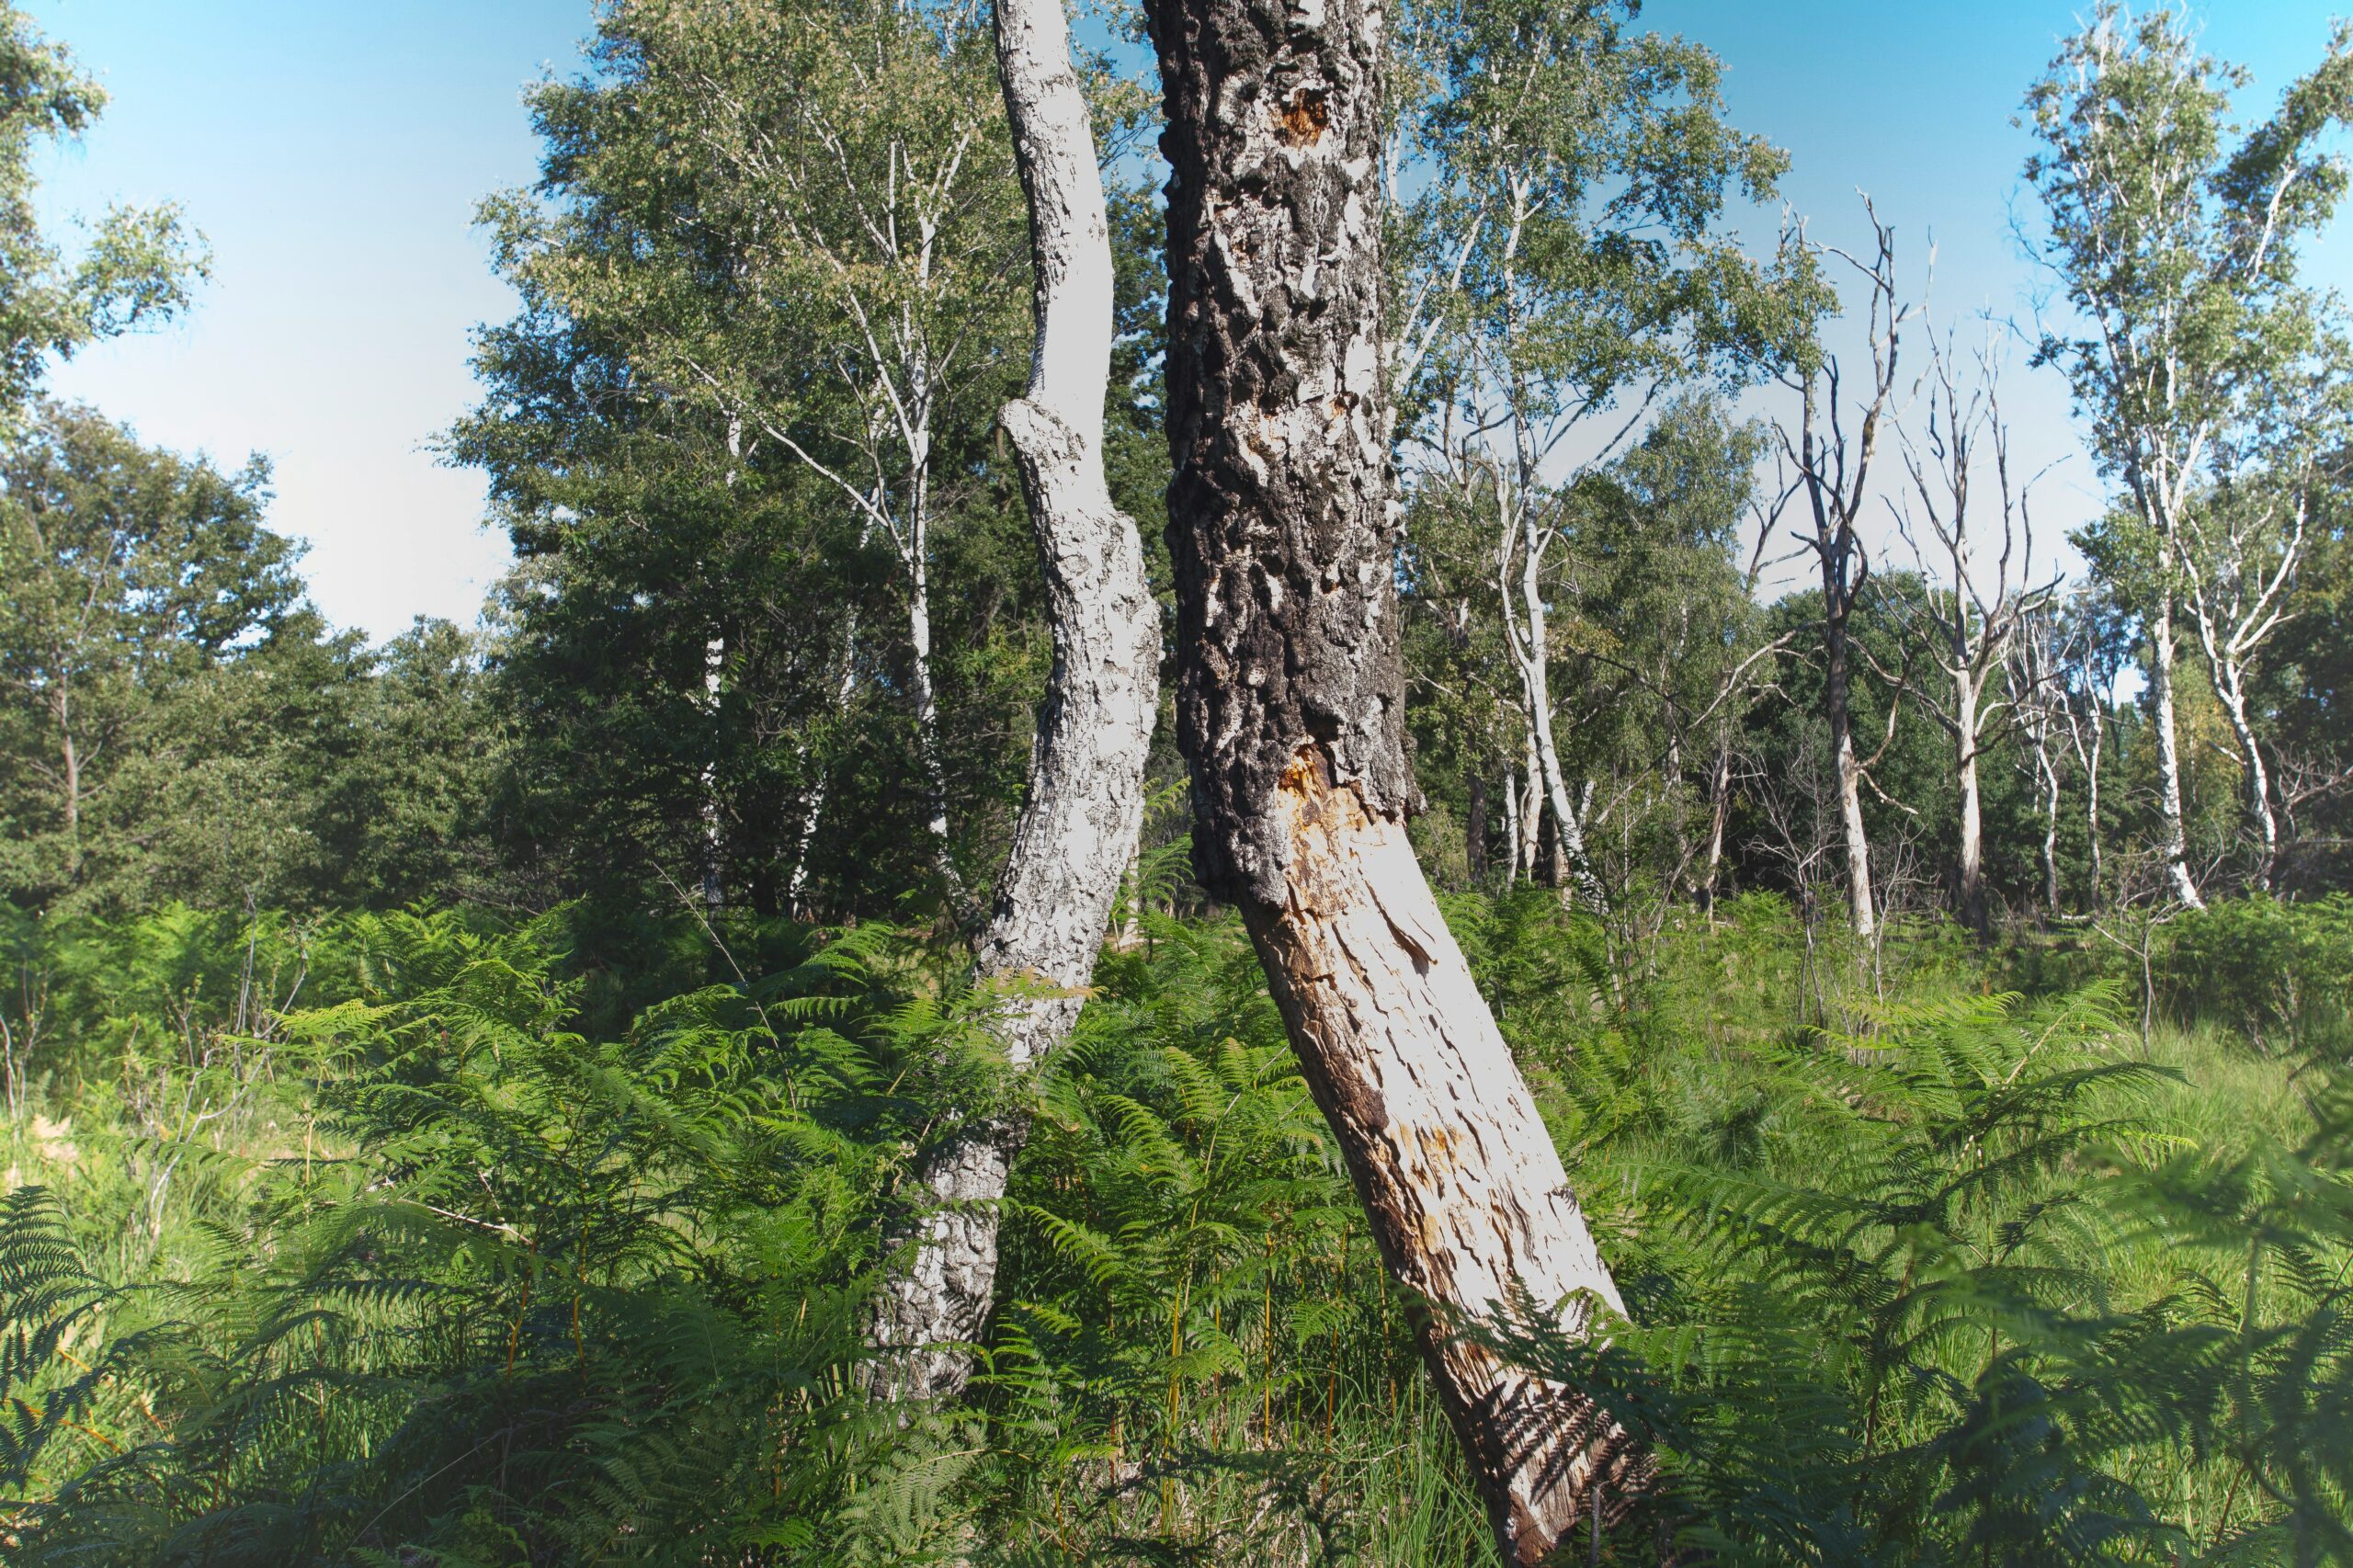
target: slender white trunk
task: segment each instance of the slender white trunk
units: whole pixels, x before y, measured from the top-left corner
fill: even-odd
[[[1534,767],[1553,815],[1561,852],[1577,894],[1597,912],[1606,909],[1606,898],[1589,863],[1581,815],[1571,800],[1559,759],[1552,724],[1547,662],[1549,613],[1540,589],[1541,536],[1521,498],[1518,519],[1506,518],[1506,528],[1517,527],[1519,537],[1518,589],[1522,624],[1514,630],[1512,652],[1520,681]],[[1529,833],[1531,849],[1537,835]]]
[[[2104,724],[2104,716],[2095,713],[2094,722],[2096,728],[2090,746],[2086,780],[2086,819],[2089,846],[2093,887],[2091,903],[2097,907],[2104,884],[2104,848],[2100,798],[2104,734],[2098,727]]]
[[[1710,789],[1711,824],[1705,858],[1705,870],[1699,885],[1699,902],[1712,922],[1716,907],[1717,892],[1729,812],[1731,761],[1729,738],[1720,741]]]
[[[700,772],[700,807],[703,846],[702,893],[707,909],[717,910],[725,903],[725,873],[723,835],[718,777],[719,726],[722,686],[726,652],[725,636],[716,633],[706,640],[704,654],[704,699],[710,748]]]
[[[82,792],[82,760],[73,730],[72,714],[67,687],[62,676],[52,689],[51,706],[60,736],[63,806],[68,843],[69,869],[78,875],[81,859],[80,826]]]
[[[2162,847],[2169,892],[2177,901],[2194,909],[2205,906],[2188,869],[2174,685],[2176,654],[2173,596],[2169,591],[2160,591],[2158,611],[2151,626],[2153,719],[2158,752]]]
[[[2268,768],[2258,740],[2249,721],[2245,688],[2234,669],[2225,677],[2218,669],[2212,683],[2239,747],[2245,776],[2247,812],[2257,832],[2260,856],[2254,885],[2268,890],[2279,852],[2279,828],[2269,798]]]
[[[1965,923],[1982,933],[1988,927],[1989,916],[1984,874],[1983,826],[1978,753],[1974,744],[1970,744],[1959,765],[1960,809],[1959,879],[1961,913]]]
[[[1516,882],[1521,874],[1522,859],[1522,824],[1521,802],[1522,786],[1518,770],[1506,774],[1503,791],[1506,813],[1507,860],[1506,882]]]
[[[1959,799],[1958,892],[1960,910],[1964,924],[1983,936],[1990,927],[1984,878],[1983,825],[1978,726],[1980,699],[1973,671],[1964,658],[1953,667],[1956,767]]]
[[[2060,888],[2057,844],[2061,795],[2059,776],[2052,757],[2047,735],[2038,735],[2036,745],[2037,766],[2043,790],[2043,813],[2045,825],[2041,847],[2045,914],[2055,920],[2060,913]]]
[[[912,534],[913,549],[910,565],[909,627],[911,654],[910,690],[915,714],[917,759],[924,783],[926,828],[936,868],[961,922],[968,913],[969,898],[952,857],[936,693],[932,677],[932,631],[928,591],[927,531],[919,510]]]
[[[787,888],[787,906],[797,913],[801,912],[810,866],[827,797],[828,778],[821,763],[812,781],[796,842],[793,869]],[[846,713],[854,692],[858,633],[858,613],[854,605],[847,615],[841,671],[833,709],[836,718]],[[802,756],[805,764],[808,756],[804,744]]]
[[[1875,937],[1878,924],[1870,876],[1868,837],[1860,801],[1862,769],[1853,745],[1851,730],[1845,725],[1836,727],[1836,774],[1846,853],[1851,919],[1857,936],[1868,941]]]
[[[1048,594],[1054,654],[1027,796],[974,966],[975,980],[1006,987],[991,1028],[1013,1068],[1026,1068],[1065,1038],[1075,1020],[1124,871],[1134,857],[1143,811],[1142,778],[1155,708],[1159,624],[1136,525],[1112,504],[1101,470],[1102,423],[1112,338],[1113,279],[1106,211],[1087,108],[1072,65],[1061,0],[997,0],[995,37],[1016,153],[1030,212],[1037,327],[1029,391],[999,415],[1014,445]],[[963,1387],[994,1298],[999,1202],[1027,1122],[1018,1109],[967,1122],[946,1140],[920,1172],[930,1202],[882,1285],[875,1323],[878,1381],[892,1390],[945,1397]]]
[[[1523,776],[1521,782],[1521,834],[1519,876],[1524,880],[1532,880],[1540,848],[1543,795],[1541,776],[1532,729],[1526,734]]]

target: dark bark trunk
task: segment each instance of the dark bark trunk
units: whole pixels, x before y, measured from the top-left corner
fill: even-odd
[[[1473,772],[1468,781],[1468,803],[1465,833],[1467,867],[1470,880],[1474,886],[1483,885],[1487,875],[1487,812],[1486,786],[1483,778]]]
[[[1541,868],[1545,884],[1555,891],[1566,889],[1571,883],[1571,860],[1563,842],[1562,821],[1558,812],[1546,813],[1542,823],[1538,862]]]
[[[1168,153],[1170,535],[1178,598],[1178,740],[1193,769],[1196,870],[1210,892],[1240,906],[1309,1084],[1331,1125],[1389,1268],[1411,1294],[1433,1307],[1421,1342],[1427,1369],[1467,1453],[1506,1557],[1530,1564],[1560,1549],[1597,1504],[1620,1512],[1648,1473],[1647,1460],[1589,1399],[1510,1366],[1449,1331],[1463,1320],[1495,1316],[1521,1290],[1569,1334],[1586,1332],[1593,1301],[1617,1310],[1620,1299],[1571,1194],[1554,1146],[1413,858],[1404,824],[1415,798],[1405,756],[1383,370],[1378,132],[1382,12],[1369,0],[1292,9],[1245,0],[1148,0],[1166,101]]]

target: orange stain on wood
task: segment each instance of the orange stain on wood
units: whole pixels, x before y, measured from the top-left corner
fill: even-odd
[[[1302,87],[1296,91],[1289,103],[1278,110],[1277,117],[1282,131],[1281,138],[1287,146],[1303,146],[1314,144],[1329,123],[1330,114],[1326,93],[1321,89]]]

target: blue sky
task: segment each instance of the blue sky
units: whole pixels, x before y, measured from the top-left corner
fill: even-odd
[[[92,351],[54,376],[54,387],[134,426],[145,439],[234,463],[259,450],[277,465],[276,527],[308,540],[313,597],[333,620],[383,638],[425,613],[470,621],[506,560],[504,540],[480,528],[484,490],[479,475],[441,466],[426,446],[473,400],[468,333],[476,323],[509,314],[513,296],[492,278],[472,213],[483,195],[531,179],[537,153],[520,97],[547,66],[574,71],[589,11],[583,0],[35,0],[28,8],[104,82],[114,100],[85,142],[52,160],[51,205],[64,210],[97,211],[109,200],[178,199],[212,245],[214,276],[185,324]]]
[[[520,98],[541,74],[574,71],[592,13],[584,0],[33,0],[28,7],[115,96],[87,142],[47,162],[54,211],[96,211],[110,200],[178,199],[212,243],[215,274],[190,319],[159,334],[102,347],[59,371],[54,387],[134,426],[145,439],[234,463],[259,450],[277,464],[276,527],[308,540],[313,596],[334,621],[384,637],[423,613],[470,620],[505,562],[504,541],[483,528],[480,476],[439,465],[429,444],[472,401],[468,332],[512,309],[470,221],[481,196],[532,178],[536,152]],[[2035,278],[2011,230],[2025,142],[2008,117],[2077,8],[2063,2],[1651,0],[1646,23],[1705,41],[1724,58],[1732,119],[1793,153],[1786,194],[1825,237],[1853,238],[1862,187],[1898,228],[1910,267],[1937,244],[1936,304],[1946,316],[2023,311]],[[2200,9],[2208,48],[2255,69],[2254,111],[2321,52],[2331,10],[2325,0],[2224,0]],[[2045,484],[2043,545],[2093,504],[2097,482],[2070,452],[2063,393],[2016,370],[2010,410],[2040,460],[2061,461]],[[2314,258],[2317,278],[2353,284],[2353,244],[2333,235]]]

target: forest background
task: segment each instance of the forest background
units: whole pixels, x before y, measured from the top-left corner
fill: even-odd
[[[483,474],[516,560],[476,628],[430,620],[375,645],[313,608],[259,463],[229,472],[45,392],[62,358],[189,309],[207,261],[190,215],[117,208],[69,243],[38,218],[37,159],[103,107],[81,68],[8,12],[1,154],[0,942],[5,942],[6,1531],[24,1561],[1483,1561],[1492,1548],[1387,1285],[1237,929],[1188,880],[1180,761],[1160,725],[1145,834],[1074,1042],[1017,1076],[994,1058],[969,949],[1021,804],[1051,650],[1017,474],[995,418],[1029,370],[1028,235],[983,17],[961,9],[637,0],[600,9],[587,69],[534,90],[543,177],[480,213],[519,312],[479,336],[481,398],[446,449]],[[1386,198],[1415,845],[1542,1107],[1630,1302],[1609,1346],[1513,1343],[1645,1434],[1670,1477],[1650,1512],[1594,1535],[1597,1558],[1863,1562],[2322,1562],[2351,1551],[2345,1067],[2353,958],[2345,336],[2339,301],[2299,268],[2335,215],[2353,52],[2323,30],[2285,96],[2241,82],[2171,13],[2097,12],[2019,91],[2044,295],[1995,322],[1938,305],[1927,254],[1882,207],[1782,219],[1783,153],[1727,123],[1715,56],[1615,6],[1488,0],[1399,17]],[[1035,1112],[1006,1212],[1006,1280],[965,1399],[892,1417],[861,1398],[859,1313],[926,1150],[981,1105]],[[1112,52],[1089,63],[1120,286],[1108,464],[1166,594],[1156,94]],[[2061,543],[2004,409],[2065,403],[2103,508]]]

